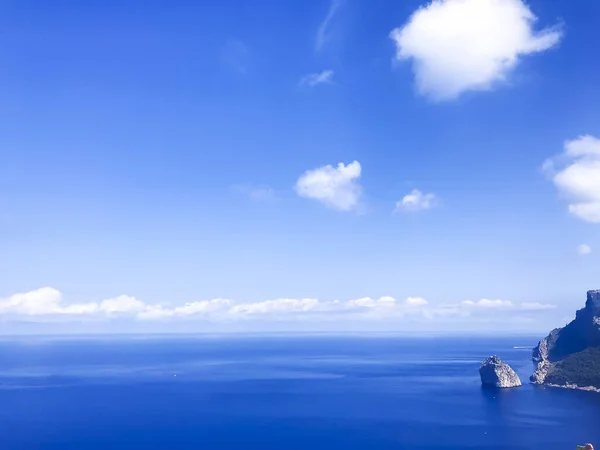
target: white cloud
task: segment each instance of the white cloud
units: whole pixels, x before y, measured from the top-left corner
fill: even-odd
[[[348,301],[345,305],[349,308],[381,309],[382,308],[386,309],[393,308],[397,305],[396,299],[389,296],[385,296],[378,299],[374,299],[370,297],[365,297],[353,300]]]
[[[315,40],[315,51],[321,51],[329,39],[331,31],[330,29],[330,25],[336,14],[342,5],[343,0],[331,0],[330,6],[326,16],[319,26],[317,32]]]
[[[577,252],[578,254],[583,256],[588,255],[592,253],[592,250],[590,246],[586,244],[582,244],[577,247]]]
[[[529,311],[546,310],[551,309],[555,309],[556,305],[540,303],[541,302],[524,302],[519,305],[520,309]]]
[[[364,297],[358,299],[352,300],[348,302],[348,306],[351,307],[368,308],[372,308],[376,307],[378,301],[369,297]]]
[[[429,304],[428,301],[420,297],[408,297],[405,301],[405,305],[410,306],[425,306]]]
[[[460,302],[459,307],[467,310],[499,310],[514,311],[518,310],[527,311],[539,311],[553,309],[557,306],[550,304],[546,304],[538,302],[532,302],[514,303],[508,300],[494,299],[481,299],[477,301],[471,301],[469,300]]]
[[[509,308],[513,307],[513,303],[510,301],[497,299],[495,300],[485,299],[481,299],[475,302],[469,300],[460,302],[460,305],[465,307],[474,308]]]
[[[139,312],[145,309],[145,304],[138,300],[133,297],[125,295],[121,295],[114,298],[101,301],[98,306],[99,310],[108,314],[117,313],[132,313]]]
[[[361,165],[357,160],[347,165],[343,163],[339,163],[337,167],[329,165],[312,170],[306,171],[297,181],[295,188],[299,196],[316,200],[321,202],[328,207],[336,210],[345,211],[358,210],[362,194],[362,188],[358,181],[361,175]]]
[[[425,194],[416,189],[406,195],[399,201],[396,204],[395,212],[415,212],[427,210],[433,208],[439,203],[436,195],[432,193]]]
[[[509,73],[517,64],[522,56],[543,51],[554,47],[561,40],[561,31],[556,27],[535,31],[533,27],[537,19],[523,0],[433,0],[427,5],[416,10],[402,27],[394,29],[390,35],[396,46],[396,60],[411,60],[418,90],[422,94],[437,100],[446,100],[456,98],[463,92],[489,90],[499,81],[505,81]]]
[[[226,311],[232,303],[230,300],[217,298],[212,300],[191,302],[187,303],[182,306],[170,308],[159,305],[151,305],[147,307],[136,316],[140,319],[154,319],[177,318],[205,315]]]
[[[545,161],[542,168],[551,179],[557,188],[561,197],[568,201],[568,209],[570,213],[582,220],[594,223],[600,223],[600,139],[589,135],[585,135],[573,140],[565,142],[564,153],[558,156]]]
[[[567,155],[573,158],[582,157],[600,157],[600,140],[590,135],[584,135],[575,140],[567,141],[565,144],[565,151]]]
[[[62,294],[57,290],[49,287],[45,287],[36,290],[24,293],[16,294],[6,299],[0,299],[0,314],[16,314],[32,316],[55,315],[76,315],[99,314],[110,315],[114,314],[127,313],[133,314],[141,311],[145,309],[146,305],[133,297],[123,295],[96,303],[64,304]]]
[[[58,290],[48,287],[44,287],[30,292],[15,294],[5,299],[0,300],[0,314],[44,315],[47,314],[56,314],[60,313],[61,308],[60,304],[62,300],[62,295]]]
[[[321,72],[308,74],[301,79],[299,83],[300,86],[305,86],[314,87],[320,84],[329,84],[333,82],[334,70],[324,70]]]
[[[264,314],[279,313],[304,312],[313,310],[319,306],[319,300],[313,298],[295,299],[283,298],[281,299],[271,300],[259,302],[240,304],[232,307],[230,312],[234,314]]]

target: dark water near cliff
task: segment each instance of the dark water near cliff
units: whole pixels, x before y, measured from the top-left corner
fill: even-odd
[[[530,386],[504,391],[483,390],[479,385],[478,368],[482,360],[494,352],[510,363],[524,380],[531,371],[530,350],[512,347],[535,344],[535,339],[516,338],[499,340],[479,339],[320,338],[210,338],[205,337],[153,338],[86,339],[74,340],[28,338],[0,341],[0,449],[129,449],[311,449],[558,449],[575,449],[576,444],[591,441],[600,446],[600,394]]]

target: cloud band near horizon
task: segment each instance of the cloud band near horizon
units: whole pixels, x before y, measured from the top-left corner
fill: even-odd
[[[361,321],[387,321],[418,320],[431,321],[436,319],[457,317],[466,318],[484,315],[521,312],[537,312],[554,309],[555,305],[533,302],[517,303],[507,300],[481,299],[477,301],[466,300],[456,303],[445,303],[433,304],[421,297],[409,297],[402,301],[388,295],[378,298],[364,297],[345,301],[335,300],[322,300],[315,298],[282,298],[253,302],[238,302],[221,298],[190,302],[180,305],[150,304],[128,295],[122,295],[97,302],[67,303],[58,289],[45,287],[31,291],[15,294],[0,300],[0,318],[8,319],[15,318],[42,321],[46,319],[65,321],[87,319],[104,320],[128,318],[138,321],[191,319],[208,320],[215,322],[233,322],[249,320],[280,321],[335,321],[343,317]]]

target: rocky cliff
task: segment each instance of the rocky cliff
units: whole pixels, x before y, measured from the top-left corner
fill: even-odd
[[[581,387],[593,386],[600,389],[600,290],[587,292],[587,300],[584,308],[578,311],[574,320],[564,327],[553,330],[546,338],[542,339],[533,351],[533,361],[538,365],[535,371],[530,380],[537,384],[550,384],[568,387],[576,386]]]
[[[495,355],[484,361],[479,370],[482,384],[485,386],[491,386],[501,388],[507,388],[521,386],[521,382],[518,376],[510,366],[502,361]]]

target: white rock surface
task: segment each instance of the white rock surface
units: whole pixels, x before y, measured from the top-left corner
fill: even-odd
[[[491,386],[499,388],[508,388],[521,386],[522,384],[518,376],[512,368],[506,363],[500,360],[500,358],[494,355],[484,361],[479,370],[482,384],[486,386]]]

